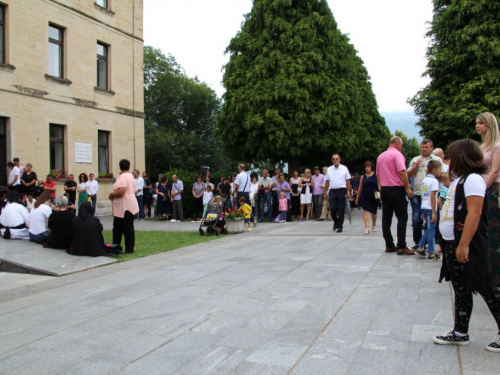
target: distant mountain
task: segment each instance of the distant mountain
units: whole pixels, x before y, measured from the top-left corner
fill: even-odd
[[[401,131],[410,138],[414,137],[420,142],[423,138],[419,134],[420,128],[416,126],[418,119],[413,112],[381,112],[381,114],[385,119],[388,127],[393,135],[397,129]]]

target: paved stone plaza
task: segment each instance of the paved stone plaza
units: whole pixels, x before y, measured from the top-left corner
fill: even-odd
[[[133,261],[106,266],[58,278],[0,273],[0,374],[11,374],[264,374],[499,374],[500,355],[485,351],[484,346],[496,336],[495,324],[481,298],[476,298],[471,328],[471,344],[465,347],[439,346],[431,342],[432,335],[447,332],[452,326],[452,297],[449,284],[437,284],[440,264],[430,263],[416,257],[385,254],[381,231],[364,236],[361,211],[354,211],[352,225],[346,224],[342,234],[332,233],[331,222],[301,222],[282,224],[261,224],[252,232],[218,239],[211,242]],[[136,229],[197,230],[198,224],[150,223],[138,222]],[[109,227],[111,220],[107,218],[102,221]]]

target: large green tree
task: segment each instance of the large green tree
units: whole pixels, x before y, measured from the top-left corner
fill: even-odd
[[[231,41],[225,52],[231,55],[224,72],[223,83],[226,89],[218,125],[223,137],[225,149],[232,157],[247,160],[268,160],[272,162],[288,161],[293,166],[327,162],[333,152],[341,153],[343,160],[350,163],[361,162],[374,157],[387,146],[390,136],[384,120],[379,114],[367,71],[348,38],[339,31],[326,0],[254,0],[251,12],[247,14],[241,30]]]
[[[214,169],[228,169],[228,161],[221,150],[220,138],[215,135],[215,126],[216,116],[220,109],[220,100],[212,89],[195,78],[189,78],[172,56],[165,56],[160,50],[148,46],[144,47],[144,93],[146,118],[145,123],[145,137],[146,165],[148,170],[152,175],[172,169],[179,168],[191,171],[198,171],[204,164]]]
[[[418,141],[414,136],[410,138],[400,130],[396,130],[395,135],[400,137],[403,141],[403,147],[401,151],[406,159],[406,164],[409,165],[410,161],[416,156],[421,155],[420,145]]]
[[[432,22],[427,35],[430,39],[430,45],[427,52],[428,62],[425,74],[431,78],[431,82],[410,100],[415,109],[416,114],[420,117],[418,124],[421,128],[422,135],[433,140],[435,144],[444,146],[457,139],[468,137],[475,137],[474,124],[476,116],[486,110],[500,115],[500,0],[434,0],[434,13]]]

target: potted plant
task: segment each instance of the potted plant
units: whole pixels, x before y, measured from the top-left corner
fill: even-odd
[[[229,209],[227,215],[225,215],[226,223],[226,229],[228,233],[234,233],[232,234],[241,233],[244,231],[244,220],[245,216],[243,211],[237,209],[233,210]]]
[[[99,176],[98,174],[99,179],[104,180],[114,179],[113,178],[113,174],[111,173],[103,172],[99,172]]]
[[[54,179],[65,179],[66,177],[65,173],[64,168],[60,167],[62,168],[51,170],[49,174],[51,174]]]

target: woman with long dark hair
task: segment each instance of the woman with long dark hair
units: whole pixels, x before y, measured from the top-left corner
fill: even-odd
[[[88,196],[87,191],[88,185],[87,187],[88,177],[85,173],[81,173],[78,178],[79,184],[78,182],[77,191],[79,193],[78,198],[78,210],[80,210],[80,208],[81,204],[88,201]]]

